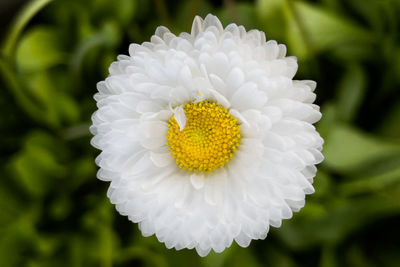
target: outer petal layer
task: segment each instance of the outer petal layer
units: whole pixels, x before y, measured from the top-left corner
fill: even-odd
[[[97,84],[98,92],[95,97],[99,109],[93,114],[91,131],[94,135],[91,144],[102,151],[96,160],[100,168],[97,178],[111,182],[107,195],[120,213],[138,224],[144,236],[154,235],[169,248],[195,248],[200,256],[206,256],[211,249],[220,253],[235,240],[240,246],[247,247],[253,239],[265,239],[270,226],[279,227],[282,220],[290,217],[304,206],[306,194],[314,193],[312,182],[316,172],[315,165],[324,160],[321,152],[323,141],[312,124],[321,118],[319,107],[312,103],[315,99],[315,81],[292,81],[297,68],[296,58],[286,56],[286,47],[274,41],[266,41],[264,33],[256,30],[246,32],[244,27],[231,24],[224,28],[218,18],[209,14],[204,20],[198,16],[194,20],[191,33],[183,33],[177,36],[164,27],[159,27],[150,42],[130,45],[129,56],[120,56],[110,67],[110,76]],[[228,109],[241,122],[242,136],[241,143],[233,158],[225,167],[208,174],[200,174],[180,169],[175,163],[166,144],[167,123],[171,116],[178,116],[184,128],[185,119],[178,106],[202,99],[214,101]]]

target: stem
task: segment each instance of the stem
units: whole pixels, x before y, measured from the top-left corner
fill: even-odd
[[[5,57],[11,57],[15,48],[16,43],[21,33],[24,28],[33,17],[44,7],[53,0],[34,0],[30,2],[22,9],[14,20],[8,34],[7,34],[5,39],[1,47],[2,53]]]
[[[34,99],[31,99],[24,91],[18,79],[10,66],[4,59],[0,58],[0,77],[3,76],[4,82],[8,85],[20,106],[23,107],[28,114],[35,118],[39,118],[43,115],[43,111],[40,107],[39,103],[35,103]]]

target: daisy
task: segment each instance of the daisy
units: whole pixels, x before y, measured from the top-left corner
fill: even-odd
[[[98,107],[92,118],[92,145],[102,151],[95,161],[100,168],[97,175],[100,180],[111,181],[107,194],[119,213],[127,216],[133,222],[137,223],[144,237],[154,235],[170,249],[195,248],[200,256],[206,256],[210,251],[221,252],[235,241],[242,247],[247,247],[252,239],[265,239],[270,226],[280,227],[282,219],[289,219],[294,211],[298,211],[305,205],[305,195],[314,192],[312,184],[316,171],[315,165],[324,160],[321,152],[323,141],[313,125],[322,117],[318,106],[314,104],[316,82],[307,80],[301,81],[293,80],[297,67],[296,57],[286,57],[286,47],[274,41],[267,41],[263,32],[256,30],[246,31],[244,27],[231,24],[224,28],[216,16],[208,15],[204,20],[198,16],[194,20],[191,33],[181,33],[178,37],[164,27],[158,27],[150,42],[129,45],[129,56],[121,55],[110,65],[108,77],[97,84],[98,93],[94,96]]]

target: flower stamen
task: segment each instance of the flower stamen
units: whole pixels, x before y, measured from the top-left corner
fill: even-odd
[[[166,137],[168,145],[177,165],[183,169],[208,173],[213,171],[220,167],[222,167],[233,158],[233,155],[237,148],[240,142],[240,126],[236,118],[229,114],[227,109],[213,102],[207,101],[200,101],[202,102],[187,103],[183,109],[186,119],[186,124],[183,130],[174,115],[171,117],[168,125],[169,129]]]

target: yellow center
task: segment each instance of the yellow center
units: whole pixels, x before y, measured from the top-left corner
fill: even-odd
[[[168,126],[167,143],[177,164],[180,168],[192,171],[198,171],[207,173],[215,170],[219,167],[223,167],[231,159],[239,144],[240,138],[240,126],[235,118],[223,107],[213,102],[205,101],[194,103],[185,104],[184,111],[186,118],[186,124],[183,130],[181,131],[178,123],[173,116],[170,118]]]

